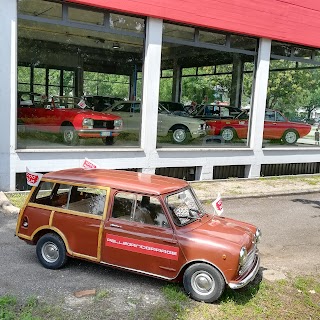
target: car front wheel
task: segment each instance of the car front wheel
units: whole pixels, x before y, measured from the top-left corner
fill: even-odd
[[[235,130],[232,128],[224,128],[223,130],[222,128],[221,134],[221,138],[222,136],[223,140],[229,142],[229,141],[233,141],[236,137],[237,136]]]
[[[76,145],[79,143],[79,137],[75,129],[71,124],[70,126],[66,126],[62,127],[61,131],[62,131],[63,142],[67,145],[75,146]]]
[[[65,245],[62,239],[57,235],[52,233],[48,233],[41,237],[37,243],[36,250],[37,255],[38,259],[42,265],[46,268],[51,269],[58,269],[65,265],[67,260],[66,249]]]
[[[187,127],[180,125],[182,126],[176,126],[172,128],[172,139],[173,143],[182,144],[188,142],[191,138],[189,130]]]
[[[296,142],[298,139],[298,135],[296,131],[292,130],[287,130],[284,134],[282,138],[283,142],[287,144],[292,144],[296,143]]]
[[[212,266],[208,264],[202,263],[196,263],[187,268],[184,274],[183,279],[183,284],[186,292],[195,300],[204,302],[209,303],[213,302],[219,299],[223,292],[225,288],[225,282],[223,277],[219,271]]]

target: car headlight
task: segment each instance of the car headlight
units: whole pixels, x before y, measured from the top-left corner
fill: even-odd
[[[115,120],[114,123],[114,127],[117,128],[115,127],[119,128],[122,127],[123,122],[122,119],[117,119],[119,120]]]
[[[262,233],[260,229],[258,227],[255,234],[255,243],[259,243],[261,241]]]
[[[82,122],[82,126],[85,128],[93,128],[93,123],[94,123],[93,119],[89,118],[84,118]]]
[[[247,251],[245,247],[242,247],[240,251],[239,258],[239,263],[240,267],[244,265],[246,261],[247,257]]]

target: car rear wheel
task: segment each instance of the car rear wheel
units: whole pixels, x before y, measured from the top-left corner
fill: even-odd
[[[227,142],[232,141],[236,139],[237,135],[234,129],[232,128],[224,128],[224,130],[223,128],[221,132],[221,136],[225,142],[226,140]]]
[[[297,142],[295,141],[297,141],[299,137],[297,132],[294,130],[287,130],[283,135],[282,139],[284,143],[289,144],[293,144]]]
[[[75,129],[72,125],[68,126],[63,126],[61,130],[62,131],[62,135],[63,141],[66,145],[70,145],[73,146],[78,145],[79,141],[79,137]]]
[[[102,138],[103,143],[106,145],[113,145],[114,143],[114,137],[104,137],[106,138]]]
[[[188,142],[191,138],[190,132],[188,128],[182,125],[180,125],[172,128],[172,139],[173,143],[182,144]]]
[[[183,283],[185,290],[194,300],[201,301],[209,303],[213,302],[219,299],[223,292],[225,288],[225,282],[223,277],[219,271],[212,266],[205,263],[196,263],[187,268],[184,274],[183,279]]]
[[[41,237],[37,243],[36,250],[37,255],[38,259],[42,265],[46,268],[51,269],[58,269],[64,266],[67,260],[66,250],[65,245],[62,239],[57,235],[52,233],[48,233]]]

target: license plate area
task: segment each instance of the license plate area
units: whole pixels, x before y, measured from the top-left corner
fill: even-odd
[[[109,131],[105,131],[107,132],[102,132],[101,131],[100,136],[105,137],[113,136],[111,135],[113,134]]]

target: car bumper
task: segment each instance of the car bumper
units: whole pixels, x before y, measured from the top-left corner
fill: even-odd
[[[206,136],[207,134],[206,130],[199,130],[197,131],[191,132],[192,137],[195,138]]]
[[[244,278],[240,278],[239,280],[235,281],[230,281],[228,284],[231,289],[237,289],[241,288],[245,286],[254,279],[259,270],[260,264],[260,258],[258,254],[256,254],[256,257],[254,262],[253,267],[249,273],[244,276]]]
[[[113,137],[118,136],[120,133],[120,131],[110,130],[92,129],[79,129],[81,130],[77,130],[79,137],[86,138],[96,138]]]

